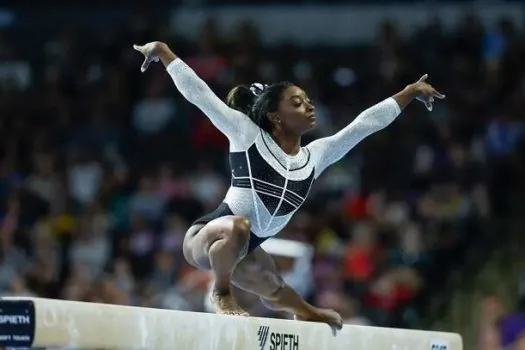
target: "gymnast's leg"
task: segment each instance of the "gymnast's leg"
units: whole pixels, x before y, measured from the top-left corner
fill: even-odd
[[[278,311],[285,311],[294,314],[297,320],[324,322],[338,328],[342,328],[342,319],[338,313],[332,310],[317,308],[308,303],[294,290],[288,285],[284,281],[278,273],[273,259],[262,248],[258,247],[239,262],[235,268],[232,277],[232,284],[244,290],[260,296],[262,303],[269,308]]]
[[[233,297],[230,290],[231,275],[235,266],[242,257],[246,254],[250,231],[250,222],[246,218],[238,216],[224,216],[211,221],[205,225],[199,224],[193,225],[186,233],[183,244],[183,250],[184,256],[188,263],[200,269],[213,271],[214,283],[211,298],[219,314],[248,315],[245,311],[241,309]]]

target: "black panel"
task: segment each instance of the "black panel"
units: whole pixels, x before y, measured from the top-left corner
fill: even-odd
[[[303,198],[307,196],[314,179],[314,169],[306,179],[299,181],[288,180],[269,165],[261,155],[254,144],[248,149],[249,162],[251,169],[251,174],[257,195],[271,215],[273,215],[281,199],[283,192],[283,188],[286,182],[287,188],[284,197],[288,202],[283,201],[278,211],[275,215],[280,216],[289,214],[295,210],[303,204]],[[232,152],[230,155],[230,163],[234,177],[248,177],[250,174],[248,167],[248,163],[244,152]],[[232,186],[243,188],[253,188],[249,179],[232,179]]]
[[[264,204],[264,205],[268,211],[272,214],[274,213],[280,200],[280,198],[263,194],[258,192],[256,192],[258,196]]]
[[[230,160],[230,166],[234,177],[245,177],[249,176],[249,170],[247,164],[246,156],[245,152],[231,152],[229,156]]]
[[[285,178],[272,168],[264,159],[259,153],[257,149],[255,144],[249,148],[248,153],[249,153],[252,176],[253,177],[278,186],[283,187],[285,182]]]
[[[297,207],[295,207],[284,201],[283,201],[277,213],[276,212],[276,216],[283,216],[289,214],[295,210],[296,210]]]

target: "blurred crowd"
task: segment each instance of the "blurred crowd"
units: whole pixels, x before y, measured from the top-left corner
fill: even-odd
[[[234,84],[293,80],[315,99],[319,126],[305,141],[331,134],[351,121],[360,111],[393,94],[428,72],[431,83],[448,97],[429,114],[422,105],[414,103],[391,126],[361,143],[317,182],[303,210],[297,214],[280,237],[309,242],[315,249],[310,283],[298,278],[295,286],[315,305],[337,309],[349,323],[418,327],[428,299],[440,291],[447,276],[461,265],[462,253],[471,242],[482,239],[484,221],[507,213],[511,197],[523,184],[524,165],[522,112],[525,102],[523,34],[504,18],[492,27],[483,27],[475,16],[467,16],[451,31],[444,31],[438,19],[430,22],[411,37],[401,37],[395,23],[385,21],[378,29],[375,42],[347,47],[297,47],[292,42],[265,48],[260,43],[258,29],[243,22],[233,36],[222,35],[221,24],[209,19],[196,43],[167,31],[164,25],[140,19],[131,19],[128,27],[102,33],[73,26],[46,33],[47,40],[37,40],[15,26],[0,31],[0,293],[202,311],[210,276],[186,265],[180,251],[184,233],[194,219],[218,206],[229,185],[226,140],[196,108],[184,101],[160,65],[141,75],[141,59],[131,45],[157,39],[166,41],[222,98]]]

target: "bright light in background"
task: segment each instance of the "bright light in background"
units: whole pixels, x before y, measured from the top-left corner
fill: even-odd
[[[354,83],[356,79],[356,76],[355,71],[349,68],[340,67],[334,71],[333,78],[334,80],[339,86],[344,87],[348,87]]]

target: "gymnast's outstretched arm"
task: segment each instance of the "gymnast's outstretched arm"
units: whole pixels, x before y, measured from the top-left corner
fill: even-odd
[[[231,143],[235,143],[237,147],[233,148],[243,148],[245,143],[251,143],[251,139],[255,137],[259,131],[256,125],[244,114],[227,106],[191,68],[171,51],[169,47],[164,43],[158,42],[152,42],[142,46],[134,45],[134,48],[145,56],[145,60],[141,67],[141,71],[145,71],[152,62],[161,61],[172,79],[175,85],[182,95],[191,103],[198,107],[225,136],[227,136]]]
[[[306,146],[311,152],[313,161],[316,167],[316,178],[330,165],[338,161],[347,153],[360,142],[368,136],[386,127],[393,122],[405,107],[415,99],[417,99],[424,103],[427,109],[431,112],[435,98],[442,99],[446,96],[441,94],[430,85],[426,83],[427,75],[425,75],[419,80],[413,84],[408,85],[405,89],[393,96],[369,108],[358,115],[350,124],[332,136],[318,139]]]

